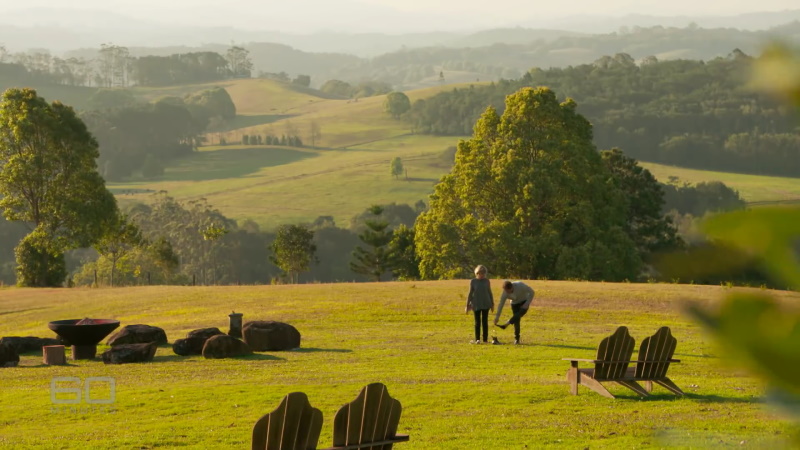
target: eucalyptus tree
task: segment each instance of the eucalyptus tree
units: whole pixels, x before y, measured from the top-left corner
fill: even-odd
[[[49,104],[32,89],[8,89],[0,101],[0,209],[8,220],[26,222],[32,231],[20,243],[15,251],[17,263],[17,284],[25,286],[60,286],[66,277],[64,254],[67,249],[90,246],[98,240],[117,212],[116,200],[106,188],[103,179],[97,172],[96,159],[99,155],[97,142],[71,108],[57,101]]]

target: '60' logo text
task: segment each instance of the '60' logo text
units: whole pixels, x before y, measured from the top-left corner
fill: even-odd
[[[116,388],[115,379],[111,377],[88,377],[83,381],[77,377],[54,377],[51,381],[50,387],[51,401],[54,404],[80,404],[81,402],[92,405],[113,404],[116,399]]]

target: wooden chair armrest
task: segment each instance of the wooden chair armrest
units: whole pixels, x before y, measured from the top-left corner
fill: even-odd
[[[562,360],[568,361],[587,362],[596,364],[601,363],[612,363],[616,364],[623,363],[634,363],[661,362],[680,363],[681,361],[676,359],[672,359],[664,361],[652,361],[630,360],[615,361],[599,360],[588,359],[566,358],[562,358]]]
[[[331,447],[323,449],[321,450],[353,450],[378,446],[397,443],[402,442],[406,442],[410,439],[409,435],[401,435],[397,434],[392,438],[385,440],[359,444],[355,444],[343,446]]]
[[[653,361],[653,360],[648,361],[632,360],[626,362],[635,363],[651,363],[660,362],[658,363],[665,362],[675,363],[679,363],[682,361],[675,359],[670,359],[668,360]],[[606,361],[602,361],[600,362],[604,362]],[[616,361],[614,362],[618,362],[620,361]]]

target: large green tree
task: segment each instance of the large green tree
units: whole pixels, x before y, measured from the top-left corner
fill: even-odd
[[[49,104],[32,89],[8,89],[0,101],[0,208],[8,220],[28,222],[35,231],[17,247],[18,284],[29,286],[56,286],[62,284],[67,272],[50,270],[51,266],[63,266],[63,252],[71,248],[89,246],[101,236],[107,224],[114,216],[118,209],[114,197],[105,187],[104,181],[97,171],[98,144],[72,109],[57,101]],[[26,264],[33,261],[37,264]]]
[[[125,214],[118,213],[107,225],[104,233],[95,245],[95,249],[110,262],[110,286],[115,286],[115,276],[118,262],[126,255],[145,243],[137,226],[129,220]]]
[[[316,246],[313,242],[314,236],[314,232],[304,225],[283,225],[278,228],[275,239],[270,247],[273,253],[270,259],[282,270],[287,274],[291,283],[297,283],[300,272],[307,271],[311,262],[315,260]]]
[[[554,93],[546,88],[525,88],[506,98],[506,109],[501,118],[490,106],[475,125],[473,139],[459,142],[454,168],[436,186],[428,210],[420,215],[415,225],[417,250],[422,277],[429,278],[467,276],[476,264],[490,264],[496,274],[508,277],[534,279],[542,277],[616,280],[636,278],[642,265],[635,244],[626,232],[626,208],[621,191],[609,182],[610,176],[592,142],[592,128],[588,121],[576,112],[576,105],[571,99],[559,104]]]
[[[388,93],[384,102],[384,110],[396,119],[411,109],[410,101],[406,94],[396,91]]]
[[[653,175],[646,169],[642,168],[635,159],[626,156],[617,148],[601,152],[602,159],[610,173],[616,187],[624,193],[623,198],[627,207],[627,220],[625,226],[625,230],[637,246],[641,258],[646,261],[649,256],[655,252],[673,250],[681,246],[682,242],[670,218],[663,214],[664,196],[664,191]]]

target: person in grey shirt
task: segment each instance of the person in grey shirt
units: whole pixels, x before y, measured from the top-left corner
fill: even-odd
[[[475,268],[474,272],[476,278],[472,279],[470,283],[470,288],[465,309],[465,313],[469,313],[470,309],[473,311],[475,323],[475,340],[470,343],[481,344],[481,326],[483,330],[482,335],[482,343],[487,343],[488,339],[488,315],[490,310],[494,311],[494,301],[489,280],[486,276],[488,272],[486,266],[480,265]]]
[[[494,325],[504,329],[511,324],[514,324],[515,336],[514,344],[520,344],[520,322],[522,317],[527,313],[535,294],[534,290],[520,281],[516,281],[512,282],[507,280],[503,284],[503,291],[498,306],[494,322]],[[510,300],[513,315],[506,323],[499,325],[498,324],[503,308],[507,299]]]

